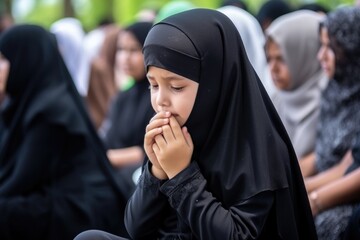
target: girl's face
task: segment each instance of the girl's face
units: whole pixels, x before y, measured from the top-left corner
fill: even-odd
[[[271,40],[270,39],[266,45],[266,52],[267,60],[271,74],[272,79],[276,87],[281,90],[286,90],[290,88],[291,80],[290,73],[287,65],[284,60],[280,47],[273,41]]]
[[[117,45],[116,63],[123,73],[134,78],[136,80],[140,80],[144,78],[145,74],[144,64],[142,51],[142,47],[132,33],[124,31],[119,34]]]
[[[6,86],[7,80],[9,73],[10,67],[10,63],[0,52],[0,95],[4,95],[5,93]]]
[[[147,75],[150,84],[151,96],[151,100],[152,106],[155,112],[168,111],[175,117],[181,127],[188,119],[194,105],[195,100],[199,84],[189,79],[161,68],[150,66]]]
[[[321,46],[318,53],[317,57],[320,62],[322,68],[325,72],[325,73],[328,77],[330,79],[334,76],[335,68],[335,55],[333,51],[330,47],[330,42],[327,29],[323,26],[320,31],[320,38]]]

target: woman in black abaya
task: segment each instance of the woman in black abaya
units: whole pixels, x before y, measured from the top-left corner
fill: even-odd
[[[151,88],[152,106],[157,113],[147,126],[144,145],[148,158],[136,189],[126,206],[125,221],[131,239],[316,239],[316,234],[308,201],[298,163],[292,146],[284,128],[266,92],[249,61],[236,28],[228,18],[218,11],[207,9],[194,9],[171,16],[156,24],[148,34],[144,46],[145,63]],[[98,231],[98,235],[107,235]]]
[[[7,105],[3,107],[0,115],[5,127],[5,134],[1,136],[0,157],[0,239],[52,239],[73,239],[79,232],[92,228],[97,228],[117,234],[126,234],[123,223],[123,214],[125,203],[121,190],[114,183],[110,163],[85,110],[82,102],[74,86],[71,78],[58,51],[54,37],[42,28],[34,25],[19,25],[11,28],[2,34],[0,41],[1,60],[8,62],[10,66],[6,80],[6,86],[3,90],[8,96]]]

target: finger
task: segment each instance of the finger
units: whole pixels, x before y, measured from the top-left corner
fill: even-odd
[[[156,135],[154,139],[155,139],[155,143],[158,145],[159,149],[163,149],[165,148],[167,144],[163,136],[161,135],[163,134],[159,134],[157,135]]]
[[[150,119],[150,123],[151,122],[157,119],[162,118],[166,118],[170,117],[171,113],[169,112],[161,111],[157,113],[156,112],[155,116],[154,116]]]
[[[163,128],[162,129],[163,135],[167,143],[175,140],[175,137],[171,128],[169,125],[165,125],[161,127]]]
[[[145,138],[144,139],[145,143],[149,144],[154,141],[155,136],[161,134],[162,132],[162,128],[156,128],[154,129],[153,129],[149,131],[145,134]]]
[[[155,155],[158,155],[160,151],[160,149],[156,143],[155,142],[152,146],[153,152],[154,150]]]
[[[169,123],[169,119],[167,118],[162,118],[154,120],[153,121],[149,123],[146,127],[146,132],[147,132],[153,129],[158,128]]]
[[[190,133],[188,131],[187,127],[184,127],[182,128],[183,134],[185,137],[186,143],[187,143],[189,147],[193,149],[193,143]]]
[[[175,139],[179,139],[183,138],[183,133],[179,124],[174,116],[172,116],[169,118],[170,122],[169,123],[175,138]]]

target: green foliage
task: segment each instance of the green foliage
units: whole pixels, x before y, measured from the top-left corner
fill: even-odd
[[[54,4],[41,4],[38,0],[33,10],[23,19],[18,20],[21,22],[24,22],[36,24],[40,25],[46,28],[50,27],[51,23],[62,17],[63,10],[61,2],[58,2]]]
[[[169,1],[176,1],[174,0],[54,0],[50,1],[42,0],[31,0],[36,2],[35,6],[31,12],[22,19],[15,19],[19,22],[29,22],[39,24],[45,27],[49,27],[53,22],[63,17],[63,1],[73,1],[75,8],[75,16],[83,23],[85,30],[89,31],[98,25],[100,21],[106,18],[110,18],[120,25],[125,25],[131,23],[136,19],[137,13],[144,9],[152,9],[156,11]],[[213,8],[217,8],[222,4],[223,0],[189,0],[198,7]],[[331,10],[342,4],[353,4],[355,0],[319,0],[315,1],[322,4]],[[243,0],[248,6],[251,13],[256,14],[260,6],[267,0]],[[297,7],[301,3],[309,1],[301,0],[288,0],[293,7]]]
[[[76,13],[76,17],[81,21],[83,25],[85,30],[88,31],[96,27],[101,21],[106,20],[113,20],[113,11],[112,13],[113,7],[113,0],[88,0],[86,1],[87,2],[77,9]]]

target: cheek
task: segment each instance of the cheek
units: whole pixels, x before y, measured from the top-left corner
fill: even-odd
[[[120,69],[121,65],[121,54],[117,52],[115,56],[115,67],[118,69]]]
[[[132,61],[134,65],[136,65],[140,67],[138,68],[144,71],[145,71],[143,56],[142,53],[141,55],[134,56],[133,61]]]
[[[192,96],[187,96],[181,98],[176,101],[177,104],[174,104],[174,106],[177,110],[177,112],[181,118],[182,119],[180,121],[182,126],[188,119],[190,115],[195,101]],[[186,99],[185,101],[183,100]]]
[[[145,69],[144,62],[142,54],[141,56],[136,56],[136,57],[134,56],[131,60],[131,64],[134,70],[138,75],[142,75],[141,76],[146,74]]]
[[[153,108],[156,113],[157,111],[156,97],[155,94],[151,93],[151,102],[152,108]]]
[[[118,53],[116,56],[116,62],[118,63],[118,67],[120,67],[120,68],[127,62],[127,58],[125,53]]]

